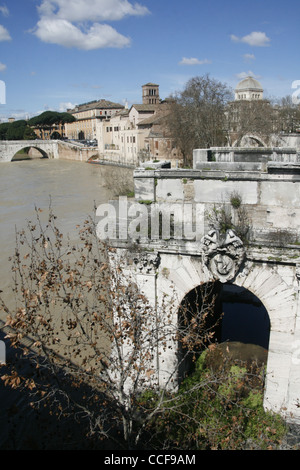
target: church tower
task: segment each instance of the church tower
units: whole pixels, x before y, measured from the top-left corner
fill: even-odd
[[[158,104],[160,103],[159,92],[159,85],[151,83],[148,83],[142,86],[142,92],[143,104]]]

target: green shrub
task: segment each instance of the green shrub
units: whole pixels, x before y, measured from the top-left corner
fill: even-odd
[[[225,368],[221,372],[215,373],[207,367],[205,362],[207,351],[204,351],[196,363],[194,373],[183,382],[176,396],[165,401],[165,407],[160,416],[151,422],[151,433],[160,445],[162,440],[167,449],[196,450],[210,449],[231,450],[237,450],[249,448],[264,449],[277,448],[286,433],[286,427],[281,417],[265,411],[263,405],[263,376],[259,373],[254,379],[253,372],[249,373],[246,367],[234,364],[229,369]]]

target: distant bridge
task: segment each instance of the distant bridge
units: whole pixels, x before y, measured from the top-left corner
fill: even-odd
[[[17,152],[24,149],[33,148],[41,152],[41,155],[46,158],[53,159],[69,159],[73,160],[86,161],[93,156],[98,155],[98,150],[94,148],[87,148],[75,143],[72,143],[59,140],[18,140],[16,141],[0,141],[0,162],[9,162],[13,160]]]

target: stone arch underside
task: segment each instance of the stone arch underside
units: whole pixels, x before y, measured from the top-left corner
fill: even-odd
[[[269,352],[268,357],[264,400],[265,408],[278,412],[287,407],[289,381],[289,375],[291,367],[291,347],[296,319],[295,289],[288,286],[274,265],[255,262],[248,262],[244,268],[238,273],[232,283],[248,290],[252,293],[261,301],[268,313],[270,322]],[[213,278],[206,266],[202,264],[200,256],[182,256],[162,255],[160,269],[157,286],[158,290],[158,297],[165,294],[172,298],[178,310],[186,294],[201,284],[211,282]]]
[[[27,146],[20,146],[20,148],[18,148],[10,159],[12,162],[19,151],[20,152],[22,150],[27,150],[28,148],[28,152],[30,149],[34,149],[41,153],[41,158],[50,158],[47,152],[38,146],[34,145],[30,146],[26,145]]]
[[[295,322],[295,291],[285,283],[280,275],[275,272],[273,268],[262,264],[254,263],[251,266],[247,267],[234,278],[233,283],[248,290],[258,298],[262,302],[269,314],[272,328],[282,330],[289,321],[289,326]],[[179,306],[186,294],[193,289],[202,284],[210,282],[214,280],[211,274],[201,261],[201,257],[181,256],[177,260],[172,259],[168,267],[162,258],[161,266],[164,271],[163,278],[160,283],[160,291],[165,289],[169,291],[171,286],[176,294],[176,301]]]
[[[264,148],[268,146],[266,144],[261,137],[253,134],[245,134],[239,138],[233,143],[233,147],[237,148],[242,147],[262,147]]]

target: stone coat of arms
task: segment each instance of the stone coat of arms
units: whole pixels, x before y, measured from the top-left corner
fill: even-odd
[[[203,262],[208,268],[214,277],[224,283],[233,279],[237,273],[245,256],[245,252],[243,242],[235,233],[232,229],[226,231],[226,234],[221,235],[217,230],[213,229],[204,236],[201,241]]]

